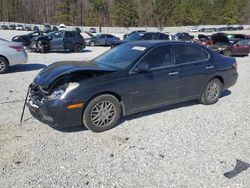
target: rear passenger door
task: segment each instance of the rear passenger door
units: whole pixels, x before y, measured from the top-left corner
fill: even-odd
[[[64,45],[64,49],[69,49],[73,50],[74,46],[75,42],[76,44],[75,34],[74,32],[66,31],[65,32],[65,33],[63,41]]]
[[[179,71],[180,79],[179,86],[180,86],[179,90],[179,94],[180,98],[186,99],[190,99],[199,97],[211,74],[215,73],[215,65],[211,58],[210,59],[210,54],[203,48],[193,44],[189,43],[185,44],[175,44],[176,59],[179,66],[178,73]]]

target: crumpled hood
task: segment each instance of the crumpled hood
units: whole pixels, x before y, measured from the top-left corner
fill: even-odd
[[[58,78],[64,75],[69,74],[75,72],[82,71],[82,72],[86,71],[87,72],[92,71],[111,72],[116,71],[116,69],[96,64],[96,63],[89,61],[91,62],[83,61],[64,61],[60,62],[57,62],[50,65],[42,70],[37,76],[34,80],[34,83],[42,87],[48,87]]]

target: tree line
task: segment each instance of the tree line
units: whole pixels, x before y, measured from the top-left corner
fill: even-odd
[[[159,27],[170,26],[200,25],[227,24],[245,24],[250,23],[250,0],[41,0],[0,0],[0,21],[9,22],[17,22],[42,24],[46,22],[52,24],[58,24],[63,23],[68,25],[95,26],[118,26],[125,27],[148,26],[155,26]]]

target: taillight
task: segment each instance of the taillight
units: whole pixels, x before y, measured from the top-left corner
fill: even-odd
[[[21,46],[8,46],[11,48],[15,49],[17,52],[22,51],[25,49]]]

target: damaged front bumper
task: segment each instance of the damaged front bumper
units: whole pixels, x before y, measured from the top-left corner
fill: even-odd
[[[32,87],[26,104],[28,107],[30,112],[33,117],[41,122],[51,126],[52,127],[66,127],[77,126],[82,124],[81,118],[82,116],[83,108],[80,108],[70,109],[67,106],[73,103],[65,101],[64,100],[56,99],[49,100],[45,98],[41,97],[40,98],[36,96],[32,93]]]

